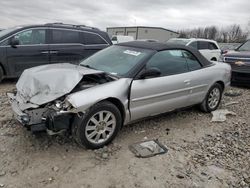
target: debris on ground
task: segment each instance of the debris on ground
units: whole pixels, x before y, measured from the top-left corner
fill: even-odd
[[[109,160],[112,155],[113,155],[121,149],[121,146],[119,144],[113,143],[115,144],[110,144],[109,146],[105,146],[102,148],[101,148],[94,150],[95,155],[95,159],[99,161]]]
[[[228,106],[238,104],[240,103],[237,101],[232,101],[224,104],[226,105],[224,106]]]
[[[163,145],[157,140],[149,140],[147,141],[140,142],[129,146],[130,151],[135,154],[136,157],[147,158],[147,157],[151,157],[156,155],[163,154],[167,152],[167,148]]]
[[[228,182],[226,187],[249,187],[250,183],[250,167],[249,163],[250,153],[250,129],[249,124],[243,121],[240,121],[233,124],[229,124],[225,129],[213,135],[208,135],[199,140],[200,141],[191,142],[184,148],[192,153],[191,160],[195,165],[200,164],[202,167],[210,169],[213,174],[221,175],[226,172],[231,172],[231,177],[226,175],[223,179],[224,182]]]
[[[236,97],[241,95],[243,94],[239,91],[231,89],[231,90],[226,91],[224,94],[225,96]]]
[[[226,121],[226,115],[234,115],[235,117],[236,113],[233,112],[226,109],[218,109],[220,110],[216,110],[211,112],[213,116],[211,122],[222,122]]]

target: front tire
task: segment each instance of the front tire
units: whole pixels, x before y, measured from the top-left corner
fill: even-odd
[[[79,145],[92,149],[100,148],[110,143],[115,137],[119,131],[121,127],[122,123],[122,117],[120,112],[118,108],[112,103],[107,101],[104,101],[96,104],[92,107],[81,117],[76,117],[72,127],[72,134],[75,139]]]
[[[201,110],[205,112],[209,112],[213,111],[217,109],[220,103],[222,95],[223,90],[221,85],[217,83],[215,83],[209,90],[206,96],[206,97],[200,106]]]

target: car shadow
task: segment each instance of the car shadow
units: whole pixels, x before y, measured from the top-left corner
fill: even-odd
[[[7,79],[3,79],[1,83],[0,81],[0,85],[7,84],[15,84],[18,80],[18,78],[9,78]]]

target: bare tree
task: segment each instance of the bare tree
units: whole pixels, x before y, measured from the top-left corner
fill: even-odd
[[[216,40],[219,42],[242,42],[247,39],[247,34],[246,30],[244,33],[243,31],[240,26],[241,25],[234,24],[228,27],[219,29],[215,26],[210,26],[203,28],[202,27],[186,30],[182,30],[180,31],[181,35],[179,35],[183,38],[202,38]]]

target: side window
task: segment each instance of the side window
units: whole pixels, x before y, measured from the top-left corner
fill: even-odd
[[[209,49],[211,50],[215,50],[219,48],[214,44],[215,43],[209,42],[209,43]]]
[[[75,31],[66,30],[52,29],[52,42],[53,44],[68,43],[80,43],[80,41],[79,32]]]
[[[208,44],[208,42],[204,41],[199,41],[198,49],[201,50],[205,49],[209,49]]]
[[[9,45],[9,39],[7,39],[1,43],[0,42],[0,46],[5,46]]]
[[[88,45],[95,44],[107,44],[105,40],[102,39],[99,35],[85,32],[83,32],[84,38],[84,44]]]
[[[183,55],[186,59],[189,70],[191,71],[200,69],[202,67],[198,60],[197,59],[194,55],[187,51],[183,50]]]
[[[192,47],[196,49],[198,49],[198,45],[197,41],[190,43],[188,46]]]
[[[157,68],[161,71],[161,76],[164,76],[178,74],[187,72],[188,70],[186,59],[183,55],[182,51],[180,50],[165,50],[167,51],[162,51],[155,54],[148,62],[146,66],[146,68],[152,67]]]
[[[19,44],[22,45],[40,44],[45,44],[45,29],[34,29],[30,30],[24,31],[14,36],[15,38],[19,40]]]

